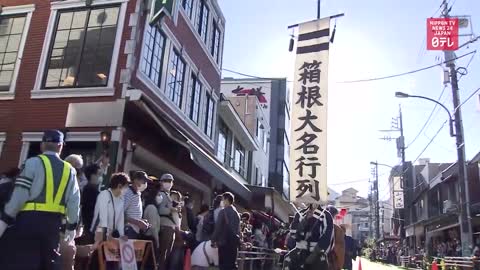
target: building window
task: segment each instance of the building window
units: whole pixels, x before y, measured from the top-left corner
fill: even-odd
[[[207,101],[205,120],[205,126],[204,131],[206,135],[210,138],[212,138],[213,131],[213,127],[214,111],[215,102],[212,97],[211,94],[207,93],[206,96],[206,103]]]
[[[141,71],[153,81],[155,85],[160,86],[161,75],[162,67],[165,45],[165,37],[163,33],[156,27],[152,27],[146,24],[146,30],[144,44],[144,50],[141,61]]]
[[[221,33],[218,25],[216,21],[217,20],[213,20],[213,28],[211,41],[210,48],[210,52],[213,57],[218,64],[219,62],[219,53],[221,37]]]
[[[192,75],[191,79],[192,79],[190,95],[190,106],[189,115],[190,119],[196,123],[198,126],[199,120],[200,105],[201,97],[202,85],[198,78],[193,74]]]
[[[260,131],[261,133],[260,126],[260,122],[258,118],[256,120],[256,137],[259,138],[260,136]]]
[[[16,64],[17,64],[18,57],[26,20],[26,15],[18,15],[16,16],[1,16],[0,19],[0,92],[6,91],[10,91]]]
[[[262,187],[266,187],[267,185],[265,176],[262,174],[261,177],[261,185]]]
[[[232,166],[234,170],[238,172],[240,175],[245,176],[245,149],[235,138],[233,146],[234,154],[232,162]]]
[[[255,185],[259,185],[260,184],[259,181],[259,176],[260,172],[258,167],[256,165],[255,168]]]
[[[201,0],[198,6],[197,17],[197,30],[200,35],[205,43],[207,43],[208,30],[209,10],[209,9],[205,0]]]
[[[60,11],[57,18],[53,40],[48,56],[47,71],[43,83],[44,88],[98,87],[107,86],[108,82],[113,51],[115,43],[118,19],[120,8],[118,7],[99,7],[79,9],[72,11]]]
[[[192,19],[193,11],[194,0],[182,0],[182,6],[183,8],[186,12],[190,19]]]
[[[173,49],[171,54],[168,73],[168,77],[167,94],[168,98],[173,102],[180,108],[181,106],[183,92],[185,65],[184,61],[181,58],[179,53],[174,49]]]
[[[218,145],[217,156],[220,162],[224,164],[226,162],[227,146],[228,130],[223,121],[219,121],[219,128]]]

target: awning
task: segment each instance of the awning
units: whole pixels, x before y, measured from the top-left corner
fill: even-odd
[[[210,155],[203,150],[192,142],[188,140],[188,146],[189,144],[192,159],[198,166],[202,168],[232,191],[232,192],[237,194],[247,201],[251,201],[251,192],[249,188],[245,186],[241,179],[238,179],[226,169],[222,165],[216,158]]]
[[[274,189],[269,187],[265,187],[255,186],[248,185],[247,187],[253,192],[253,196],[255,197],[255,201],[251,205],[252,209],[265,211],[268,208],[273,209],[275,216],[285,223],[289,223],[289,217],[295,213],[295,210],[291,204],[286,200],[282,196],[279,192]]]
[[[156,112],[158,105],[140,90],[129,90],[127,94],[131,102],[133,102],[150,115],[157,125],[160,126],[167,136],[176,142],[185,147],[189,150],[191,159],[194,163],[219,182],[226,186],[232,192],[236,194],[248,202],[251,200],[251,192],[245,185],[246,182],[242,183],[243,179],[239,179],[227,170],[223,166],[216,158],[202,149],[189,139],[184,133],[177,129],[168,121],[158,116]]]

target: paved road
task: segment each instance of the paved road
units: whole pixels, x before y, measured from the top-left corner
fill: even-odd
[[[382,264],[373,263],[367,260],[362,258],[361,260],[360,258],[362,269],[363,270],[396,270],[403,269],[395,266],[384,265]],[[359,261],[358,257],[356,261],[354,261],[354,263],[353,270],[360,270],[358,266],[359,262]]]

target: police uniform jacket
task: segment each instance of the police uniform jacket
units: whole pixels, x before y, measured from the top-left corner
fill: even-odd
[[[9,223],[13,223],[13,221],[26,205],[25,203],[40,200],[45,200],[46,194],[46,171],[43,160],[38,156],[27,159],[20,175],[16,180],[12,196],[9,202],[5,205],[4,212],[1,219]],[[70,164],[61,160],[58,154],[54,152],[47,151],[42,154],[47,157],[51,164],[53,176],[63,175],[63,172],[69,172],[68,181],[64,190],[63,197],[60,202],[67,220],[67,229],[74,230],[78,222],[79,217],[80,193],[79,187],[76,178],[76,172]],[[59,186],[54,184],[53,195],[55,197]],[[64,169],[64,165],[69,167]]]

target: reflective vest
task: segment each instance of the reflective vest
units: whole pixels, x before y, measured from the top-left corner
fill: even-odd
[[[70,179],[71,168],[70,164],[59,159],[58,160],[51,160],[47,155],[38,155],[44,165],[45,173],[45,184],[42,191],[38,197],[33,200],[27,202],[24,206],[21,211],[38,211],[54,213],[65,214],[64,192]],[[60,165],[61,169],[54,170],[52,166],[52,161],[57,163],[57,164],[56,165]],[[58,164],[58,161],[63,163],[62,164]]]

